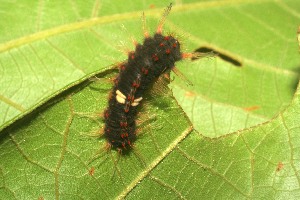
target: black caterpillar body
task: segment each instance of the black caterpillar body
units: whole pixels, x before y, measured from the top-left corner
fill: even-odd
[[[161,27],[159,27],[157,33],[152,37],[145,37],[143,44],[137,44],[134,52],[129,53],[128,60],[120,65],[120,71],[118,76],[115,80],[115,84],[112,90],[109,100],[109,105],[104,114],[105,121],[104,136],[107,140],[110,147],[114,148],[120,151],[131,149],[132,145],[136,140],[136,119],[138,106],[143,97],[144,93],[159,76],[166,72],[171,70],[174,66],[175,62],[180,60],[184,57],[180,50],[180,43],[172,35],[165,36],[161,34]],[[171,4],[164,13],[164,18],[171,9]]]

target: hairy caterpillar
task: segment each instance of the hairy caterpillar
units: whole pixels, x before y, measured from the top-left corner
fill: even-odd
[[[163,16],[158,25],[157,30],[153,37],[150,37],[146,30],[144,33],[145,38],[142,44],[136,44],[135,52],[130,52],[128,56],[128,60],[120,64],[120,72],[114,82],[114,86],[109,99],[109,105],[104,114],[105,121],[104,136],[108,142],[109,147],[119,150],[120,152],[131,149],[137,138],[136,133],[136,122],[137,110],[140,102],[142,101],[144,93],[159,76],[172,70],[176,73],[175,62],[179,61],[185,58],[190,58],[195,56],[195,54],[189,53],[182,53],[180,49],[180,44],[178,40],[171,35],[162,35],[162,28],[166,17],[171,10],[172,4],[170,4],[164,11]]]

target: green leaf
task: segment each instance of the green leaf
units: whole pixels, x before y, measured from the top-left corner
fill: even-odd
[[[299,3],[293,1],[277,2],[254,3],[227,4],[221,8],[215,7],[199,11],[195,9],[187,14],[183,13],[174,16],[172,22],[176,22],[177,30],[189,35],[188,46],[197,49],[203,47],[208,47],[240,63],[242,66],[237,66],[219,57],[209,60],[202,60],[191,63],[181,63],[180,68],[190,80],[194,83],[194,87],[186,86],[185,82],[175,77],[175,82],[173,83],[174,95],[193,123],[196,130],[209,137],[214,137],[247,128],[272,119],[289,104],[297,86],[299,78],[299,55],[295,39],[299,18],[299,13],[293,12],[293,8],[300,7]],[[188,20],[189,17],[196,20]]]
[[[120,156],[117,152],[105,150],[105,140],[100,137],[102,124],[101,115],[106,106],[112,83],[110,79],[116,75],[111,69],[113,64],[123,60],[127,57],[119,51],[119,40],[123,45],[120,49],[132,49],[130,38],[132,34],[138,41],[142,41],[141,12],[145,11],[148,27],[154,30],[163,10],[168,3],[160,1],[143,2],[130,0],[125,5],[123,1],[70,2],[47,2],[28,1],[24,3],[1,3],[0,8],[2,20],[0,24],[0,67],[1,71],[0,106],[1,117],[0,148],[0,199],[110,199],[118,198],[139,199],[195,199],[200,198],[235,199],[239,198],[266,199],[296,199],[300,197],[299,158],[299,108],[300,89],[294,95],[299,75],[299,58],[296,37],[300,4],[295,1],[189,1],[175,4],[166,22],[166,32],[175,33],[188,53],[204,46],[241,63],[240,68],[218,56],[214,58],[180,62],[177,66],[195,86],[187,86],[186,81],[175,76],[171,86],[176,101],[164,84],[156,84],[160,92],[146,96],[138,121],[139,127],[135,150],[125,156]],[[88,79],[96,75],[102,78],[97,82],[89,83]],[[127,30],[121,30],[122,23]],[[183,112],[177,102],[184,108]]]
[[[141,115],[138,132],[140,141],[136,143],[134,154],[120,156],[116,151],[106,152],[105,147],[105,140],[100,138],[102,124],[101,117],[94,115],[99,111],[105,110],[106,100],[112,83],[103,81],[83,87],[87,84],[81,84],[72,90],[68,90],[63,97],[54,99],[55,104],[50,103],[40,108],[39,112],[34,112],[28,117],[19,122],[13,127],[6,130],[1,141],[1,168],[3,180],[0,195],[3,199],[18,198],[34,199],[41,197],[48,199],[60,198],[65,199],[73,199],[78,197],[95,199],[100,197],[112,198],[126,191],[124,186],[129,185],[142,174],[147,175],[146,170],[154,167],[187,135],[191,132],[192,128],[180,110],[175,100],[171,98],[171,92],[164,87],[160,87],[164,92],[163,96],[156,95],[154,99],[149,96],[144,98],[150,103],[145,103]],[[19,179],[16,185],[16,178]]]

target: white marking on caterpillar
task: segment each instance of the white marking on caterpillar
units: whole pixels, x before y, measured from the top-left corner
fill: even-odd
[[[125,104],[125,99],[121,98],[118,94],[116,97],[117,102],[122,103],[120,104]]]
[[[119,90],[117,90],[116,93],[116,98],[117,102],[122,103],[120,104],[125,104],[126,100],[126,96]],[[139,105],[140,101],[144,98],[140,97],[136,99],[134,99],[134,100],[131,104],[131,106],[135,106]]]
[[[116,93],[117,95],[124,99],[126,99],[126,96],[119,90],[117,90]]]
[[[117,102],[122,103],[120,104],[125,104],[126,98],[126,97],[123,93],[118,90],[116,92],[116,98]]]
[[[135,106],[139,105],[140,101],[144,98],[140,97],[136,99],[135,99],[133,103],[132,102],[131,106]]]

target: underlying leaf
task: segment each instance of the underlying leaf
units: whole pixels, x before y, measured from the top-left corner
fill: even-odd
[[[55,199],[91,199],[124,197],[137,199],[161,197],[182,198],[191,199],[200,197],[215,198],[282,198],[299,199],[299,141],[297,135],[299,131],[299,90],[287,111],[281,112],[290,101],[298,82],[299,60],[295,39],[295,29],[298,25],[299,2],[295,1],[200,1],[176,4],[167,20],[166,29],[183,36],[182,42],[189,51],[205,46],[213,48],[239,61],[244,65],[239,68],[218,58],[181,63],[177,65],[195,85],[191,88],[176,77],[173,83],[173,92],[191,118],[193,124],[202,134],[192,130],[184,114],[167,91],[164,96],[148,97],[140,116],[139,138],[136,143],[136,151],[120,159],[116,165],[118,156],[116,152],[107,153],[103,150],[104,140],[87,135],[101,132],[102,121],[98,117],[106,106],[108,93],[111,86],[106,80],[86,86],[84,80],[97,73],[104,76],[111,64],[126,58],[118,52],[116,41],[129,41],[124,46],[130,46],[130,34],[141,36],[140,17],[141,11],[145,10],[149,26],[153,30],[162,10],[168,4],[159,0],[142,4],[132,0],[126,5],[117,2],[100,1],[80,3],[47,1],[27,3],[1,3],[2,17],[14,16],[0,22],[1,41],[0,52],[1,85],[0,110],[3,123],[1,130],[18,118],[24,118],[0,132],[0,199]],[[227,134],[269,120],[279,112],[280,116],[269,122],[243,131]],[[118,30],[122,23],[131,34]],[[221,135],[225,136],[214,139],[204,136],[215,137]],[[37,8],[38,12],[32,12],[32,8]],[[158,9],[145,9],[154,6]]]
[[[300,112],[300,92],[299,87],[296,95],[290,107],[276,118],[268,123],[263,124],[254,128],[215,139],[207,138],[197,132],[193,132],[178,145],[166,159],[159,165],[129,194],[128,199],[135,199],[137,196],[142,199],[150,196],[154,198],[158,198],[162,196],[168,196],[168,198],[197,199],[200,195],[202,199],[300,199],[300,178],[299,174],[300,166],[300,148],[299,144],[300,120],[299,116]]]
[[[102,100],[107,98],[107,90],[111,89],[111,84],[104,80],[98,83],[91,84],[81,89],[86,84],[82,84],[60,97],[61,101],[52,105],[45,106],[44,111],[30,115],[14,127],[5,130],[6,137],[1,137],[0,146],[2,185],[0,189],[0,196],[4,199],[30,199],[43,198],[47,199],[102,198],[149,198],[156,194],[161,194],[156,198],[163,197],[194,199],[200,196],[204,198],[263,198],[280,199],[284,197],[291,199],[296,199],[300,197],[299,158],[300,152],[298,134],[300,130],[300,97],[300,89],[296,94],[294,101],[288,109],[272,121],[251,129],[214,139],[204,137],[192,129],[169,92],[164,89],[164,95],[146,97],[148,103],[143,107],[139,130],[139,138],[136,144],[136,150],[127,156],[122,156],[119,160],[116,152],[106,152],[103,148],[105,142],[97,137],[88,136],[94,132],[99,134],[99,129],[103,125],[100,119],[93,115],[106,107]]]
[[[2,182],[0,189],[0,199],[7,199],[15,198],[20,199],[36,199],[40,197],[47,199],[73,199],[79,197],[85,199],[92,198],[103,198],[110,199],[126,191],[127,186],[146,175],[154,167],[187,135],[192,131],[191,127],[184,114],[179,108],[175,100],[171,98],[171,94],[164,85],[159,85],[163,95],[157,95],[153,99],[150,95],[144,99],[152,104],[145,102],[139,122],[138,140],[134,151],[129,155],[120,156],[114,151],[107,153],[104,147],[104,140],[99,138],[103,124],[101,118],[94,114],[98,111],[104,110],[106,106],[107,92],[112,86],[106,79],[98,83],[94,83],[83,88],[84,83],[61,97],[62,101],[42,108],[44,111],[31,114],[15,125],[17,126],[8,129],[4,132],[5,136],[1,138],[0,147]],[[52,101],[57,102],[59,98]]]

